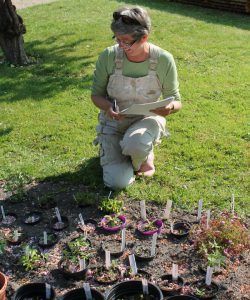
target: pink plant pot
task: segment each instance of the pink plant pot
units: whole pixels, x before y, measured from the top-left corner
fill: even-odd
[[[138,231],[142,234],[145,235],[154,235],[152,234],[156,233],[160,234],[161,230],[163,227],[163,221],[159,219],[155,219],[153,222],[154,224],[157,228],[157,229],[146,231],[143,230],[143,225],[147,224],[149,222],[147,221],[140,221],[137,226]]]
[[[110,227],[107,225],[105,225],[105,224],[107,220],[108,219],[104,217],[101,221],[102,227],[105,231],[111,232],[115,232],[124,228],[125,228],[126,224],[126,217],[122,215],[118,215],[117,217],[121,220],[122,224],[118,226]],[[112,217],[116,215],[114,214],[110,215],[112,216]]]

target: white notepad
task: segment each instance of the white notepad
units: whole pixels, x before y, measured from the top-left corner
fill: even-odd
[[[131,115],[142,115],[149,116],[153,116],[157,115],[149,110],[151,110],[156,108],[163,107],[171,103],[176,98],[172,97],[171,97],[155,102],[148,103],[142,104],[134,104],[129,107],[128,108],[121,111],[120,110],[120,114]]]

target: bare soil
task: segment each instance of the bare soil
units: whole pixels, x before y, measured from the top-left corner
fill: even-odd
[[[19,260],[24,248],[23,244],[15,246],[8,245],[4,254],[0,256],[0,271],[8,275],[9,281],[7,290],[8,300],[13,298],[14,291],[23,284],[31,282],[46,282],[51,284],[56,291],[57,299],[71,289],[82,287],[83,282],[87,281],[101,292],[105,292],[110,286],[98,284],[90,277],[77,280],[64,277],[58,268],[58,264],[62,257],[62,253],[66,243],[83,232],[78,227],[80,212],[84,219],[93,219],[99,223],[103,216],[98,207],[98,198],[92,206],[79,208],[73,199],[73,195],[77,192],[83,192],[87,189],[82,185],[73,185],[66,182],[57,182],[33,183],[27,186],[27,199],[23,202],[14,204],[10,202],[9,195],[3,191],[3,183],[0,182],[0,202],[6,213],[11,212],[15,213],[17,217],[16,221],[10,225],[5,225],[0,221],[0,233],[6,232],[10,229],[22,229],[26,237],[25,243],[47,253],[48,257],[46,263],[42,263],[40,267],[32,271],[25,271]],[[156,256],[152,261],[137,263],[138,268],[148,272],[152,275],[152,281],[156,281],[164,274],[171,273],[173,261],[179,265],[179,273],[183,278],[186,285],[205,277],[201,267],[202,261],[189,238],[175,239],[169,237],[169,224],[165,223],[162,233],[158,236]],[[220,273],[214,275],[213,280],[219,284],[220,288],[217,300],[245,300],[250,299],[250,253],[246,253],[239,258],[230,262],[227,269]],[[55,214],[55,208],[42,208],[38,206],[38,198],[49,194],[49,201],[54,201],[62,216],[67,216],[70,225],[62,231],[54,231],[58,237],[58,242],[51,248],[44,250],[38,246],[38,238],[46,231],[51,231],[51,221]],[[127,248],[123,255],[117,258],[119,264],[128,265],[128,256],[133,250],[133,246],[143,238],[135,228],[140,219],[140,211],[139,202],[128,198],[124,203],[126,208],[124,214],[127,219],[126,236]],[[98,227],[92,232],[88,236],[97,253],[90,261],[90,268],[104,265],[104,254],[101,247],[101,242],[110,239],[121,239],[121,232],[112,234],[104,232]],[[174,209],[171,215],[173,220],[196,222],[196,211],[190,212]],[[160,218],[163,214],[164,207],[152,202],[147,203],[147,216]],[[38,211],[42,214],[40,222],[34,225],[28,225],[23,222],[24,216],[30,211]]]

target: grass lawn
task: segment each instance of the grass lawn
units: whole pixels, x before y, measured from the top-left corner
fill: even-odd
[[[183,111],[168,118],[168,127],[172,135],[169,139],[164,139],[159,147],[155,148],[157,172],[153,179],[140,179],[125,191],[124,195],[133,199],[143,199],[164,202],[170,198],[180,207],[193,207],[201,197],[207,207],[230,207],[231,193],[235,194],[236,210],[249,213],[250,206],[249,187],[249,107],[250,91],[249,87],[250,69],[249,59],[250,39],[250,27],[249,16],[179,4],[166,1],[114,1],[98,0],[86,1],[74,0],[70,1],[62,0],[53,3],[31,7],[19,11],[25,22],[28,32],[24,35],[26,52],[36,63],[26,67],[12,67],[4,63],[0,64],[0,178],[5,180],[16,174],[21,173],[39,180],[66,180],[74,183],[81,182],[89,186],[91,190],[109,194],[103,188],[97,148],[91,143],[95,136],[98,109],[94,107],[90,99],[91,80],[97,57],[104,48],[112,44],[112,34],[109,28],[113,9],[125,4],[140,4],[149,10],[153,25],[150,41],[169,51],[174,55],[178,69],[183,105]]]

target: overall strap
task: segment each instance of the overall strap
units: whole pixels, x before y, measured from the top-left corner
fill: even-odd
[[[150,44],[150,50],[149,67],[149,72],[147,73],[151,74],[155,74],[156,72],[158,60],[158,57],[159,55],[157,47],[150,43],[149,46]]]
[[[117,44],[115,47],[115,74],[122,74],[122,70],[123,60],[124,53],[123,49],[119,48],[119,47]]]

